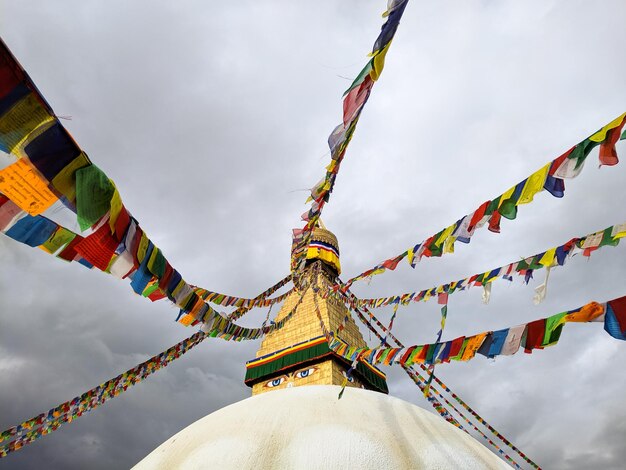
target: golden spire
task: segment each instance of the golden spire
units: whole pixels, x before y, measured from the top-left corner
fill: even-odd
[[[320,289],[316,294],[309,284],[304,291],[294,291],[285,301],[275,320],[278,321],[285,317],[295,308],[295,313],[282,329],[269,334],[263,339],[256,358],[248,362],[245,383],[253,388],[252,395],[282,388],[305,385],[342,385],[350,366],[349,362],[333,353],[329,348],[320,323],[320,317],[328,331],[337,332],[337,336],[352,346],[365,348],[366,344],[346,305],[333,297],[320,294],[330,291],[340,271],[338,242],[334,234],[325,228],[315,228],[307,254],[307,266],[304,271]],[[387,392],[384,374],[371,366],[360,363],[347,386],[364,388]]]

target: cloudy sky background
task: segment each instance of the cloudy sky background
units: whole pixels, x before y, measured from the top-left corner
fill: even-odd
[[[0,33],[58,114],[73,117],[65,125],[88,154],[116,183],[128,208],[187,281],[232,295],[254,296],[288,273],[291,228],[299,226],[307,189],[319,180],[329,159],[325,138],[341,118],[341,95],[362,67],[382,22],[383,1],[275,1],[205,2],[0,0]],[[386,67],[364,111],[322,220],[339,238],[346,279],[428,237],[512,186],[626,110],[625,5],[621,0],[411,1],[387,58]],[[0,428],[4,429],[61,403],[147,359],[194,332],[173,322],[177,312],[167,301],[153,303],[133,294],[127,282],[59,260],[2,236],[0,240]],[[608,336],[599,324],[567,326],[557,348],[493,360],[482,358],[436,368],[442,379],[494,426],[542,466],[551,469],[622,468],[626,453],[625,344]],[[235,344],[210,339],[163,371],[95,411],[0,462],[0,468],[128,468],[176,432],[210,412],[251,395],[243,381],[245,361],[253,357],[259,343]],[[622,164],[597,170],[597,150],[578,179],[566,181],[566,197],[557,200],[545,192],[520,210],[516,221],[502,220],[502,234],[479,231],[470,245],[458,244],[455,255],[423,261],[414,271],[407,264],[354,289],[360,295],[370,297],[418,290],[499,266],[626,220],[626,144],[621,143]],[[480,302],[480,288],[451,296],[445,338],[520,324],[596,300],[602,301],[626,294],[626,246],[600,249],[589,261],[579,256],[552,273],[546,302],[533,306],[533,288],[544,280],[541,272],[531,284],[496,282],[489,306]],[[407,345],[434,340],[439,319],[437,303],[424,303],[401,309],[394,330]],[[388,370],[391,394],[428,408],[418,390],[401,371]],[[260,324],[266,312],[258,310],[245,324]]]

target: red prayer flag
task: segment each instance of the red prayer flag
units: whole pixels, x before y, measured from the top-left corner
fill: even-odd
[[[112,237],[108,224],[105,223],[95,232],[80,241],[75,247],[76,252],[93,265],[102,271],[106,270],[119,244],[116,238]]]
[[[496,209],[492,215],[489,221],[489,223],[488,230],[495,233],[500,233],[500,227],[501,215]]]
[[[607,132],[606,139],[600,144],[599,155],[600,164],[609,166],[616,165],[619,161],[615,146],[616,142],[619,140],[622,128],[626,122],[626,117],[619,126]]]
[[[470,222],[468,226],[468,231],[470,231],[471,232],[478,222],[480,222],[485,214],[487,208],[490,203],[490,201],[485,201],[474,213]]]
[[[527,330],[526,341],[524,347],[525,353],[531,354],[532,349],[542,349],[542,345],[545,333],[546,319],[544,318],[528,323],[526,332]]]
[[[365,103],[373,86],[373,82],[369,75],[367,75],[362,83],[356,88],[352,89],[344,99],[343,104],[343,118],[344,126],[347,126],[351,122],[358,111]]]
[[[615,316],[620,326],[622,334],[626,334],[626,296],[620,298],[609,301],[608,303],[612,309]]]
[[[460,337],[453,340],[451,346],[450,351],[448,357],[453,357],[458,355],[461,350],[465,337]]]
[[[127,230],[130,223],[130,216],[128,212],[124,206],[122,206],[122,210],[119,214],[114,226],[114,232],[116,236],[117,240],[121,242]]]
[[[57,257],[65,260],[70,262],[74,260],[78,254],[74,247],[84,239],[81,235],[76,235],[76,236],[57,256]]]

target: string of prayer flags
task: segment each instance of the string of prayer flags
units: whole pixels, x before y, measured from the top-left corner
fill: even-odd
[[[524,282],[528,283],[532,275],[536,271],[546,268],[546,278],[543,284],[536,288],[534,299],[535,303],[539,303],[544,299],[547,292],[548,273],[554,268],[564,266],[567,261],[579,253],[586,257],[590,257],[592,253],[606,246],[616,247],[622,238],[626,237],[626,221],[584,236],[574,238],[560,245],[511,263],[455,281],[450,281],[444,284],[419,291],[377,298],[364,298],[355,300],[355,305],[361,307],[378,308],[398,303],[406,305],[411,302],[427,301],[436,298],[440,299],[443,294],[450,295],[456,292],[467,290],[474,286],[484,287],[483,300],[488,300],[493,282],[500,279],[509,281],[513,281],[513,275],[524,277]],[[335,285],[331,295],[340,296],[347,287]]]
[[[228,318],[219,314],[211,318],[202,325],[201,329],[211,337],[215,337],[229,341],[234,341],[255,340],[274,332],[282,329],[289,320],[293,317],[302,301],[309,287],[302,290],[298,300],[286,316],[277,322],[272,322],[268,327],[265,323],[261,328],[250,328],[237,325]]]
[[[7,236],[33,247],[40,247],[45,251],[67,261],[76,261],[90,269],[95,268],[121,278],[128,278],[134,291],[153,301],[167,298],[182,310],[177,321],[188,326],[210,321],[219,316],[199,294],[229,305],[240,306],[250,303],[250,299],[240,299],[195,288],[201,293],[196,292],[169,263],[159,248],[153,243],[124,206],[116,186],[99,167],[93,164],[68,133],[32,81],[4,43],[0,39],[0,149],[13,155],[18,160],[0,171],[0,228]],[[44,216],[45,211],[58,202],[76,214],[76,222],[84,234],[78,234]],[[270,305],[271,300],[257,300],[258,305]]]
[[[8,429],[0,433],[0,451],[0,458],[18,450],[38,439],[58,429],[62,424],[67,423],[100,406],[109,400],[118,396],[134,385],[139,383],[158,370],[165,367],[203,341],[208,336],[200,331],[187,338],[161,353],[136,366],[131,369],[52,409]]]
[[[292,291],[289,291],[275,299],[266,298],[287,284],[291,281],[291,274],[283,279],[259,296],[252,299],[237,297],[214,292],[201,288],[195,286],[191,286],[195,293],[199,295],[204,300],[222,306],[229,307],[233,306],[239,308],[243,307],[247,309],[255,307],[266,307],[283,300]]]
[[[253,304],[256,302],[268,297],[274,293],[279,289],[292,280],[291,273],[284,278],[280,281],[251,300]],[[229,314],[227,318],[232,321],[234,321],[244,316],[253,306],[241,306],[234,311]],[[293,291],[293,289],[289,291],[289,293]]]
[[[444,292],[438,295],[439,299],[437,303],[442,304],[441,311],[441,317],[440,328],[437,334],[436,343],[440,341],[444,330],[447,316],[448,298],[448,292]],[[435,365],[434,363],[429,366],[429,374],[428,379],[425,386],[424,392],[424,396],[428,397],[431,384],[434,376]]]
[[[457,425],[456,421],[433,395],[433,394],[444,401],[447,405],[454,409],[468,424],[470,420],[463,412],[456,409],[443,394],[439,389],[439,387],[447,393],[469,413],[493,434],[526,461],[532,468],[539,469],[539,466],[529,458],[518,448],[485,420],[463,400],[457,395],[442,381],[437,376],[433,374],[434,383],[431,387],[427,399],[439,414],[450,423]],[[348,296],[346,299],[353,310],[359,319],[381,341],[383,337],[375,328],[372,323],[374,323],[401,348],[405,346],[365,307],[362,309],[368,314],[368,318],[355,306],[356,302],[356,297],[347,288],[345,290]],[[418,386],[424,393],[425,381],[412,367],[401,364],[405,371]],[[498,452],[518,468],[519,466],[502,451]],[[428,369],[422,364],[418,364],[425,373]],[[491,442],[483,433],[479,431],[482,437]]]
[[[119,239],[112,233],[107,219],[99,221],[88,236],[84,237],[41,215],[30,215],[21,209],[7,197],[0,193],[0,231],[15,240],[33,247],[37,247],[66,261],[76,261],[90,269],[94,267],[114,275],[119,278],[129,278],[134,291],[154,301],[166,297],[185,312],[180,320],[184,325],[196,324],[213,318],[218,314],[193,291],[176,270],[171,267],[160,251],[145,235],[134,218],[129,216],[128,225],[123,237]]]
[[[343,121],[332,132],[328,139],[331,157],[331,161],[327,167],[325,176],[311,190],[310,198],[306,201],[311,203],[309,210],[302,215],[302,220],[306,223],[302,229],[294,229],[293,234],[292,259],[292,271],[302,269],[306,261],[306,255],[313,229],[317,224],[324,206],[328,201],[334,186],[340,166],[352,137],[362,111],[369,97],[374,84],[379,78],[384,67],[385,58],[409,0],[388,0],[387,9],[383,16],[387,18],[386,22],[382,25],[381,31],[374,44],[370,54],[371,58],[344,94],[343,101]]]
[[[147,240],[147,247],[123,252],[135,254],[129,258],[130,267],[134,259],[139,260],[138,255],[139,251],[143,251],[143,258],[137,269],[128,275],[135,292],[149,298],[153,301],[167,297],[182,309],[178,318],[190,318],[187,312],[200,306],[197,312],[203,323],[210,325],[211,336],[237,341],[257,339],[264,335],[281,328],[289,320],[290,315],[277,323],[259,328],[246,328],[233,324],[232,320],[240,317],[253,307],[272,305],[283,301],[293,290],[272,299],[265,298],[288,283],[291,279],[290,275],[254,299],[245,299],[217,294],[223,299],[228,299],[230,305],[240,305],[240,310],[234,312],[233,318],[225,318],[213,309],[183,281],[181,276],[169,265],[160,252],[151,242],[144,238],[137,225],[133,230],[129,230],[128,235],[138,245]],[[40,215],[34,216],[29,215],[20,209],[7,198],[0,193],[0,230],[11,238],[34,247],[39,247],[48,252],[68,261],[77,261],[89,268],[96,267],[104,271],[109,270],[113,274],[116,263],[107,261],[110,253],[117,253],[119,245],[110,242],[109,227],[106,223],[102,224],[88,237],[82,237]],[[209,291],[196,288],[201,294]],[[192,322],[198,325],[199,319]],[[122,254],[113,260],[119,260]],[[128,237],[124,243],[128,243]]]
[[[574,146],[557,158],[548,163],[525,179],[494,199],[486,201],[473,212],[463,217],[434,235],[408,249],[404,252],[377,265],[346,281],[348,287],[359,280],[383,273],[387,270],[394,270],[401,260],[406,258],[413,269],[423,257],[437,257],[454,252],[454,242],[469,243],[476,230],[486,225],[491,232],[499,233],[501,216],[511,220],[516,218],[518,205],[531,203],[535,195],[544,190],[559,198],[564,196],[565,187],[564,180],[577,177],[582,170],[587,157],[596,146],[600,146],[599,157],[600,165],[616,165],[618,161],[615,145],[626,122],[626,113],[624,113],[590,136]]]
[[[393,312],[388,326],[387,329],[390,333],[393,328],[393,324],[397,314],[400,303],[396,301],[393,308]],[[381,342],[381,347],[385,346],[387,344],[386,342],[387,338],[383,336],[383,340]]]
[[[475,424],[471,422],[470,418],[459,410],[447,399],[440,393],[439,398],[444,400],[447,406],[451,408],[460,417],[490,445],[508,462],[517,469],[521,469],[521,466],[479,428]],[[460,424],[453,416],[436,398],[429,394],[426,398],[447,422],[451,423],[461,430],[470,435],[469,431]],[[423,383],[419,374],[411,368],[404,367],[405,372],[423,392],[425,388],[425,384]],[[535,466],[534,468],[539,468]]]
[[[496,331],[483,332],[469,337],[461,337],[448,341],[407,347],[365,348],[358,348],[352,352],[372,365],[380,364],[389,365],[396,363],[406,366],[410,366],[416,363],[431,365],[450,362],[452,360],[465,362],[474,358],[477,353],[489,358],[493,358],[500,355],[514,355],[521,347],[529,355],[533,350],[555,345],[560,338],[564,324],[572,322],[604,322],[606,331],[616,339],[626,340],[626,296],[601,304],[593,302],[576,309],[533,321],[527,324]],[[335,342],[329,347],[339,347]]]

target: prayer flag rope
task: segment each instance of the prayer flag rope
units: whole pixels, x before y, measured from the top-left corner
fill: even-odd
[[[178,276],[166,289],[169,299],[181,308],[177,319],[186,325],[203,323],[205,328],[210,325],[209,329],[211,336],[219,337],[226,340],[233,340],[237,341],[257,339],[264,335],[281,328],[291,317],[286,317],[278,323],[260,328],[249,328],[236,325],[209,306],[202,298],[194,293],[190,296],[186,296],[184,292],[190,292],[191,288]],[[83,237],[70,231],[41,215],[31,216],[25,215],[16,224],[10,225],[10,229],[0,226],[0,230],[9,236],[21,241],[27,240],[31,246],[37,246],[49,252],[61,251],[60,257],[70,249],[73,242]],[[272,304],[282,302],[291,291],[273,299],[264,299],[260,296],[252,300],[246,298],[245,306],[240,308],[237,318],[243,316],[252,306]],[[5,214],[11,216],[22,212],[9,200],[0,193],[0,224]],[[143,292],[138,292],[154,301],[161,297],[154,298],[155,280],[150,283]],[[267,292],[273,292],[284,285],[292,278],[290,274]],[[193,317],[193,312],[188,310],[189,300],[198,299],[194,307],[197,312],[198,317]],[[144,258],[145,262],[154,251],[150,241]],[[40,226],[48,227],[42,237],[37,230]],[[55,240],[61,239],[66,247],[60,246]],[[70,242],[64,234],[74,235]],[[136,280],[132,273],[132,287]],[[173,284],[177,287],[170,291]],[[19,225],[22,220],[28,222]],[[75,259],[70,256],[68,259]],[[85,265],[90,268],[90,264]]]
[[[57,429],[64,423],[68,423],[126,391],[130,387],[142,381],[153,373],[177,359],[204,340],[208,336],[201,331],[194,334],[161,353],[108,381],[44,413],[23,422],[4,431],[0,435],[0,442],[11,441],[0,446],[0,458],[5,457],[10,453],[14,452]]]
[[[560,313],[525,324],[496,331],[483,332],[469,337],[460,337],[450,341],[406,347],[364,348],[350,348],[344,343],[336,341],[329,343],[329,347],[337,353],[349,359],[356,356],[372,365],[380,364],[391,365],[395,363],[408,366],[418,363],[431,365],[450,362],[452,360],[465,362],[473,359],[477,353],[492,358],[501,355],[513,355],[522,347],[529,355],[534,350],[556,345],[560,337],[564,324],[572,322],[584,323],[589,322],[604,322],[605,331],[617,339],[626,340],[626,296],[602,304],[592,302],[576,309]]]
[[[290,274],[274,285],[265,291],[260,294],[252,300],[252,305],[256,306],[256,302],[262,300],[271,295],[279,289],[288,283],[292,278]],[[228,317],[229,320],[234,320],[238,319],[242,317],[251,310],[252,306],[242,306],[237,309],[229,314]],[[286,293],[276,298],[276,301],[273,303],[278,303],[280,297],[281,301],[285,299],[294,289],[291,289]]]
[[[301,270],[306,262],[306,255],[313,229],[317,224],[324,206],[329,199],[335,183],[340,166],[352,137],[363,108],[369,97],[375,81],[379,78],[384,66],[385,58],[409,0],[388,0],[387,9],[383,16],[388,18],[382,26],[381,31],[373,46],[370,60],[362,70],[344,94],[343,105],[343,121],[332,132],[328,139],[331,157],[331,162],[326,168],[326,175],[311,190],[310,196],[307,202],[312,201],[310,209],[301,216],[306,223],[303,229],[293,229],[292,271]]]
[[[453,404],[439,392],[436,386],[433,390],[435,396],[429,393],[426,397],[428,401],[441,416],[448,422],[467,433],[468,432],[448,411],[439,400],[443,400],[448,406],[452,408],[470,425],[509,462],[513,464],[517,469],[521,467],[496,444],[490,439],[478,428],[470,422],[469,418],[455,408]],[[336,334],[328,330],[322,318],[316,296],[314,299],[316,313],[323,333],[329,343],[334,340],[338,339]],[[403,366],[407,373],[425,395],[427,388],[427,381],[409,367]],[[355,368],[359,359],[359,355],[349,355],[353,365],[351,369]],[[371,329],[381,341],[381,345],[386,342],[386,337],[381,336],[375,329]],[[340,398],[348,381],[344,381],[339,397]],[[347,314],[337,331],[341,331],[341,326],[345,324],[347,318]],[[387,335],[392,334],[387,329]],[[319,290],[315,292],[323,293]]]
[[[251,299],[232,296],[210,291],[205,289],[194,286],[191,286],[196,293],[204,300],[215,304],[227,307],[235,307],[239,308],[243,307],[249,309],[255,307],[266,307],[278,302],[281,300],[267,299],[267,297],[291,281],[291,275],[288,275],[261,295],[255,298]],[[277,298],[284,299],[289,292]]]
[[[436,342],[439,342],[442,336],[445,327],[447,315],[448,308],[448,296],[447,292],[439,294],[439,303],[444,305],[441,308],[441,313],[440,328],[437,334]],[[435,364],[431,364],[428,371],[429,373],[428,379],[425,388],[424,393],[425,397],[428,397],[430,388],[434,375],[435,368]],[[391,330],[391,328],[388,329]]]
[[[395,270],[400,261],[406,258],[413,269],[422,257],[437,257],[454,252],[454,242],[469,243],[476,230],[487,224],[489,230],[495,233],[500,233],[500,222],[502,217],[512,220],[516,218],[518,206],[532,202],[535,195],[544,190],[559,198],[563,197],[565,189],[564,179],[577,177],[582,170],[587,157],[593,148],[599,146],[599,157],[600,165],[616,165],[618,161],[615,145],[626,122],[626,113],[624,113],[581,142],[574,146],[557,158],[547,164],[522,181],[494,199],[485,202],[473,212],[461,218],[454,223],[397,256],[384,261],[345,282],[348,287],[358,280],[383,273],[387,270]],[[626,133],[620,138],[625,139]]]
[[[439,400],[443,400],[449,408],[451,408],[469,425],[480,434],[482,438],[496,449],[500,455],[517,468],[522,468],[517,463],[482,431],[475,425],[470,420],[465,414],[461,412],[434,386],[431,387],[430,382],[435,377],[433,370],[428,379],[422,377],[417,371],[413,370],[410,366],[402,365],[405,371],[422,392],[427,400],[433,407],[446,421],[469,434],[469,433],[448,410]],[[383,342],[387,340],[385,338],[369,325],[370,330]],[[360,312],[356,310],[357,314],[363,323],[368,323],[364,318]],[[392,336],[389,330],[385,333]]]
[[[251,339],[248,334],[243,334],[239,327],[224,319],[215,323],[206,331],[200,331],[158,355],[77,397],[50,410],[4,431],[0,435],[0,443],[11,439],[11,442],[0,446],[0,458],[23,447],[41,437],[57,429],[63,424],[70,422],[124,392],[131,386],[142,381],[154,372],[167,365],[187,352],[208,337],[217,337],[228,340],[233,339],[239,341],[243,339]],[[291,318],[304,296],[304,291],[295,306],[285,318],[269,327],[256,329],[243,329],[244,333],[249,331],[265,333],[279,329]],[[260,295],[268,295],[276,286]]]
[[[120,278],[130,278],[133,291],[154,301],[166,297],[183,311],[177,321],[187,326],[205,322],[214,316],[215,312],[169,263],[162,252],[148,237],[124,205],[116,185],[94,164],[68,133],[35,85],[5,44],[0,39],[0,149],[12,157],[15,161],[0,171],[0,230],[13,239],[33,247],[40,247],[45,251],[67,261],[76,261],[90,268],[94,267]],[[66,209],[76,214],[76,221],[84,237],[42,215],[54,209]],[[249,299],[241,299],[211,292],[210,300],[237,306],[246,304]],[[202,294],[209,292],[199,288]]]
[[[257,340],[263,336],[282,329],[285,325],[293,316],[304,298],[308,287],[299,292],[301,292],[299,299],[287,315],[277,322],[273,322],[267,327],[264,321],[262,326],[258,328],[251,328],[240,326],[234,323],[229,319],[219,314],[201,327],[210,337],[215,337],[229,341]]]
[[[179,321],[186,326],[206,321],[216,314],[215,310],[195,293],[178,272],[169,265],[158,248],[149,241],[135,220],[131,217],[119,243],[110,238],[108,220],[105,216],[94,228],[91,234],[84,237],[64,227],[42,215],[29,215],[4,195],[0,193],[0,230],[7,236],[32,247],[37,247],[66,261],[76,261],[89,269],[96,267],[121,279],[128,278],[134,292],[155,301],[166,297],[183,311],[184,315],[179,315]],[[113,254],[110,262],[104,267],[93,264],[96,255],[103,253],[99,247],[100,242],[108,244]]]
[[[498,431],[473,410],[467,403],[454,393],[450,389],[440,378],[434,375],[433,379],[436,385],[431,386],[431,390],[438,394],[438,386],[444,390],[458,403],[480,423],[486,427],[490,432],[508,446],[534,468],[539,469],[540,467],[535,463]],[[378,333],[372,322],[393,341],[400,347],[404,347],[402,343],[390,332],[386,328],[365,306],[363,309],[368,315],[367,319],[360,310],[354,306],[357,299],[348,289],[344,289],[347,295],[345,304],[349,305],[363,324],[380,339],[382,339],[382,335]],[[403,365],[403,369],[411,376],[411,368]],[[418,364],[424,372],[428,369],[422,364]],[[429,398],[429,402],[433,403]]]
[[[545,268],[550,269],[559,266],[564,266],[567,260],[580,253],[586,257],[590,257],[593,252],[605,246],[617,246],[622,238],[626,237],[626,222],[608,227],[603,230],[577,238],[573,238],[565,243],[521,260],[455,281],[450,281],[444,284],[419,291],[378,298],[360,298],[355,301],[357,306],[362,307],[377,308],[399,303],[406,304],[411,302],[428,301],[445,293],[450,294],[468,289],[474,286],[484,287],[496,280],[501,279],[513,281],[513,273],[524,277],[524,281],[528,284],[535,271]],[[536,303],[540,302],[545,295],[545,284],[539,286],[536,298]],[[333,288],[333,293],[341,289],[337,284]]]
[[[37,247],[68,262],[75,260],[90,270],[94,266],[79,255],[74,248],[77,243],[81,243],[85,238],[74,232],[41,215],[31,216],[23,211],[4,195],[0,192],[0,230],[9,237],[33,247]],[[292,290],[273,299],[268,299],[264,296],[251,299],[236,297],[212,292],[193,286],[189,286],[201,301],[193,307],[206,319],[216,312],[205,302],[204,296],[210,297],[212,302],[227,306],[237,306],[248,311],[254,307],[263,307],[282,302]],[[181,307],[181,316],[187,316],[190,300],[195,299],[194,295],[189,295],[181,301],[175,299],[180,299],[184,293],[188,293],[183,280],[172,271],[170,279],[179,280],[178,284],[170,283],[162,277],[158,284],[156,276],[150,279],[143,291],[134,290],[135,292],[154,301],[162,299],[167,295],[173,303]],[[291,280],[291,274],[272,287],[271,294],[285,285]],[[115,267],[116,256],[107,271],[119,278],[123,278]],[[127,276],[131,279],[131,287],[136,288],[134,271]],[[128,232],[122,244],[128,243],[131,237]],[[201,320],[197,320],[187,324],[198,324]],[[150,245],[146,249],[156,253]],[[157,250],[155,257],[159,255]]]
[[[489,444],[508,462],[517,469],[521,469],[521,466],[512,458],[499,446],[471,421],[465,414],[460,412],[452,403],[441,394],[439,392],[439,397],[445,401],[448,407],[449,407],[459,416]],[[407,374],[422,391],[426,391],[426,384],[421,380],[421,376],[412,368],[402,366]],[[441,407],[448,415],[453,416],[429,393],[426,397],[430,403],[431,401],[438,412],[437,406]],[[449,422],[468,434],[469,436],[469,431],[462,426],[456,419],[452,418],[454,422],[444,417]],[[438,406],[434,404],[438,402]]]

